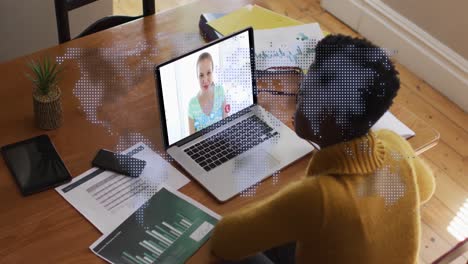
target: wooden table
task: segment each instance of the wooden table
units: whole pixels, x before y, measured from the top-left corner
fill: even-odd
[[[121,150],[142,140],[163,154],[153,66],[185,51],[198,47],[204,43],[198,32],[198,19],[201,12],[228,12],[250,3],[255,3],[305,22],[313,22],[314,18],[307,8],[313,2],[296,0],[290,1],[230,1],[206,0],[171,10],[118,27],[41,51],[0,65],[0,79],[2,83],[0,90],[0,146],[45,133],[50,136],[72,175],[77,175],[90,168],[90,163],[99,148]],[[103,263],[88,248],[101,234],[91,224],[53,190],[47,191],[26,197],[22,197],[2,159],[0,165],[0,263]],[[65,69],[60,85],[63,95],[65,123],[62,127],[53,131],[43,131],[35,127],[33,123],[31,84],[23,74],[27,71],[26,62],[30,59],[37,59],[46,55],[51,56],[63,62]],[[255,197],[245,197],[239,196],[224,204],[220,204],[199,185],[193,181],[180,190],[218,213],[223,214],[269,195],[288,183],[301,177],[310,155],[282,170],[274,182],[270,177],[257,188]],[[416,136],[408,141],[419,151],[426,150],[438,142],[438,133],[427,124],[396,104],[392,111],[416,132]],[[259,103],[281,118],[286,124],[291,125],[292,97],[283,97],[283,103],[272,106],[269,95],[263,94],[259,99]],[[272,79],[261,77],[259,81],[260,88],[270,84],[277,89],[296,89],[297,85],[284,86],[281,76]],[[209,242],[190,259],[189,263],[209,263]]]

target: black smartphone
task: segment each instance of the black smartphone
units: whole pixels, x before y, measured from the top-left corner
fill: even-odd
[[[112,171],[121,174],[132,177],[138,177],[142,172],[146,164],[146,161],[134,158],[129,155],[115,153],[107,150],[101,149],[97,154],[93,161],[92,160],[92,165],[99,168]]]

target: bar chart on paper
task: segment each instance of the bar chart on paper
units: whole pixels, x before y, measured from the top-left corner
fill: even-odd
[[[91,247],[92,251],[109,262],[114,263],[142,264],[159,263],[182,263],[196,251],[208,238],[210,233],[218,220],[213,216],[202,210],[171,192],[166,189],[162,189],[130,217],[111,233],[103,237],[94,243]]]
[[[175,222],[171,224],[167,223],[163,221],[160,225],[155,225],[153,230],[146,230],[147,234],[153,238],[151,239],[143,240],[138,243],[142,248],[146,249],[146,251],[143,251],[141,255],[135,255],[133,256],[129,253],[124,251],[122,257],[126,259],[129,263],[133,263],[137,264],[142,263],[154,263],[175,241],[189,229],[192,224],[188,219],[177,213],[179,217],[179,222]]]

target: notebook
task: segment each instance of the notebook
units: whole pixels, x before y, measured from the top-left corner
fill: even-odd
[[[250,26],[255,30],[260,29],[268,29],[282,27],[300,25],[304,23],[256,5],[248,5],[239,9],[217,19],[207,22],[210,26],[223,35],[227,35]]]

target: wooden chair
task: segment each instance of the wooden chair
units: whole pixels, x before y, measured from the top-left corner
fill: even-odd
[[[58,37],[59,43],[63,43],[71,40],[70,33],[69,21],[68,12],[75,9],[80,7],[91,3],[98,0],[55,0],[56,22],[57,20]],[[94,33],[131,21],[145,16],[152,15],[155,13],[155,0],[142,0],[143,4],[143,14],[139,16],[113,16],[105,17],[97,21],[84,30],[81,34],[80,34],[75,38],[78,38]]]

